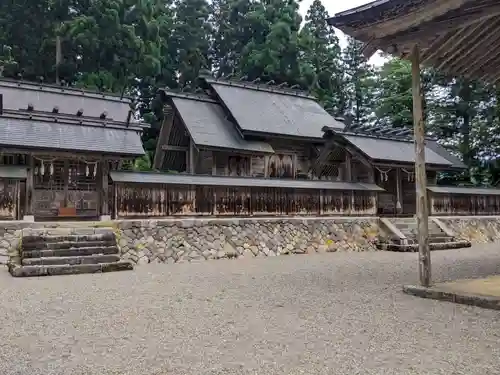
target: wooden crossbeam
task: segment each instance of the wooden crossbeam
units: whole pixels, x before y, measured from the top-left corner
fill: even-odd
[[[188,151],[188,147],[184,146],[177,146],[165,144],[163,145],[161,145],[161,150],[164,151],[177,151],[186,152]]]

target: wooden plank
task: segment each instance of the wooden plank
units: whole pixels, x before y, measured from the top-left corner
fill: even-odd
[[[421,88],[419,47],[415,45],[411,56],[412,66],[412,85],[413,107],[414,131],[415,146],[416,198],[418,235],[419,255],[419,272],[421,284],[426,287],[430,286],[431,280],[431,265],[428,230],[428,215],[427,192],[426,190],[427,182],[425,160],[425,125],[423,117],[422,95]]]
[[[182,146],[177,146],[165,144],[163,145],[161,145],[161,150],[164,151],[181,151],[186,152],[190,149],[188,147]]]

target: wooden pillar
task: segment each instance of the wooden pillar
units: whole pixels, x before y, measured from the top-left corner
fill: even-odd
[[[348,152],[346,152],[346,162],[345,160],[346,166],[346,179],[348,182],[352,182],[353,178],[352,177],[352,155]],[[350,191],[349,196],[350,197],[349,202],[349,214],[352,214],[354,207],[354,195],[353,191]]]
[[[34,215],[33,211],[34,201],[33,203],[34,197],[34,170],[35,165],[33,155],[29,154],[28,157],[28,171],[26,183],[25,204],[24,216],[30,217]]]
[[[401,168],[397,167],[396,170],[396,210],[397,214],[401,214],[403,213],[402,206],[402,196],[403,198],[402,189],[402,188]]]
[[[68,207],[69,203],[69,159],[65,158],[64,161],[63,167],[64,179],[63,184],[64,182],[64,196],[63,207]]]
[[[414,134],[415,146],[415,166],[416,188],[416,201],[418,234],[419,256],[419,271],[420,281],[422,285],[428,287],[431,283],[431,264],[429,244],[428,227],[427,181],[425,161],[425,126],[423,116],[422,93],[420,75],[420,58],[419,47],[415,44],[411,58],[412,64],[412,83],[413,105]]]
[[[108,161],[105,159],[101,161],[101,169],[100,167],[101,176],[100,180],[101,184],[100,200],[101,212],[101,216],[109,216],[109,190],[108,186],[109,180],[109,168]]]

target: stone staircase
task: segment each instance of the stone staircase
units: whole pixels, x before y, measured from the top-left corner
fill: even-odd
[[[120,260],[120,254],[112,228],[57,228],[53,229],[23,229],[20,251],[20,264],[10,264],[9,269],[12,276],[17,277],[63,275],[87,273],[96,273],[127,270],[133,269],[132,263]]]
[[[392,251],[409,252],[418,252],[418,232],[417,221],[415,217],[409,218],[397,218],[387,219],[396,230],[391,233],[385,240],[379,242],[377,246],[379,249]],[[433,220],[429,219],[429,245],[431,250],[441,250],[471,247],[471,242],[459,239],[445,233]]]

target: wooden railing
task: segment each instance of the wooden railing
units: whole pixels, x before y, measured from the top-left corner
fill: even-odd
[[[435,216],[476,215],[500,215],[500,195],[488,195],[484,194],[480,195],[474,194],[451,194],[435,193],[429,192],[430,214]]]
[[[114,192],[114,216],[118,218],[148,217],[189,216],[263,216],[306,215],[376,215],[376,193],[368,191],[334,191],[326,190],[238,187],[222,187],[167,185],[123,184],[117,183]]]

